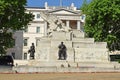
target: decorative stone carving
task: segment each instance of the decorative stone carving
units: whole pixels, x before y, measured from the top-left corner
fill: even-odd
[[[50,14],[46,12],[40,12],[42,18],[49,23],[48,35],[52,35],[50,34],[54,31],[65,31],[66,32],[71,31],[71,28],[69,28],[66,26],[65,25],[56,15]]]

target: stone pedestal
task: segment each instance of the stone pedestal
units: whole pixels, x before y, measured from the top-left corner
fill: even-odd
[[[65,32],[58,32],[56,31],[52,33],[52,37],[46,37],[40,40],[39,43],[38,47],[36,49],[36,53],[35,58],[40,62],[44,61],[44,62],[48,63],[51,62],[51,64],[58,65],[58,64],[64,62],[62,61],[66,61],[63,63],[67,63],[67,62],[71,63],[75,64],[73,63],[86,62],[108,62],[108,55],[106,45],[107,45],[106,42],[94,42],[94,38],[86,38],[84,37],[84,33],[79,31]],[[58,46],[61,42],[65,42],[64,43],[67,49],[67,59],[65,60],[58,60]]]

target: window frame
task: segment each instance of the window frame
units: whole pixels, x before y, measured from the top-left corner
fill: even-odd
[[[37,19],[40,19],[40,14],[37,13],[36,16]]]
[[[24,60],[27,60],[27,52],[24,52]]]
[[[23,46],[28,46],[28,39],[26,38],[24,38],[23,42]],[[25,41],[26,39],[26,43]]]
[[[37,26],[36,29],[36,33],[40,33],[40,26]]]

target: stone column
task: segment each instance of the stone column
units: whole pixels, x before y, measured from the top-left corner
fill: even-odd
[[[45,24],[44,29],[44,35],[47,36],[47,22],[45,22],[44,26]]]
[[[80,30],[81,32],[81,23],[79,19],[77,22],[77,30]]]
[[[70,27],[70,23],[68,19],[66,22],[66,26],[69,27]]]

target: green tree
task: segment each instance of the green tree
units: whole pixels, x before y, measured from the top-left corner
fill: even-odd
[[[83,10],[83,13],[86,14],[86,22],[84,28],[85,28],[86,36],[90,37],[94,37],[96,41],[105,41],[109,44],[108,45],[109,50],[120,50],[120,0],[91,0],[91,2],[89,3],[84,3],[82,7],[81,6],[81,10]]]
[[[32,21],[33,17],[34,16],[30,13],[26,13],[25,11],[27,10],[25,10],[26,2],[28,1],[24,0],[0,0],[0,54],[4,54],[8,48],[13,47],[14,43],[14,39],[12,38],[13,32],[13,31],[20,30],[24,29],[26,25],[30,22],[28,21]]]

